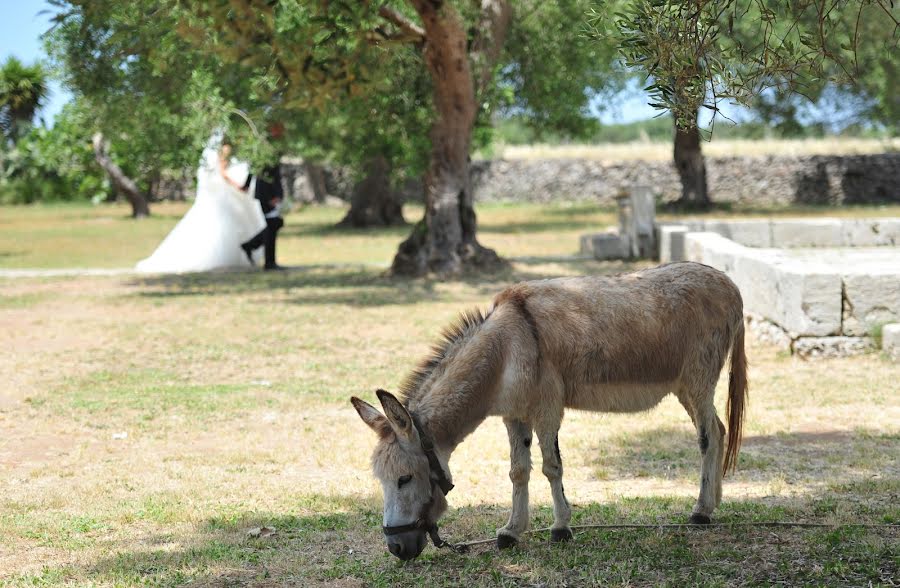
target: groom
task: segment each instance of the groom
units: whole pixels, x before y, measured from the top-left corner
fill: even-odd
[[[255,198],[260,201],[267,225],[262,231],[240,246],[253,265],[252,252],[260,246],[265,246],[265,262],[264,269],[268,271],[285,270],[283,266],[277,265],[275,257],[277,232],[283,227],[284,222],[281,216],[281,208],[284,194],[281,179],[280,164],[266,166],[256,177]],[[269,129],[270,138],[275,142],[283,136],[283,126],[279,123],[273,123]],[[254,176],[249,174],[243,188],[247,192]]]

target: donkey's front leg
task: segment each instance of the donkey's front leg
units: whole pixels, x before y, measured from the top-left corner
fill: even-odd
[[[543,462],[542,471],[550,483],[553,502],[554,522],[551,528],[551,540],[556,542],[572,540],[573,535],[569,525],[571,518],[571,508],[565,496],[562,478],[563,470],[558,438],[559,420],[555,424],[536,428],[542,454]]]
[[[497,531],[497,544],[500,549],[511,547],[517,543],[522,533],[527,529],[529,521],[529,503],[528,488],[531,466],[531,456],[532,430],[530,425],[521,421],[510,419],[503,419],[509,435],[511,465],[509,475],[513,485],[512,504],[512,509],[508,523]]]

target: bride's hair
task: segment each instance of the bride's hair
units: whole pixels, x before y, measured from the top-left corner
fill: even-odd
[[[234,144],[228,136],[223,136],[219,149],[219,155],[222,156],[226,150],[226,146],[228,150],[228,156],[233,156],[235,151]]]

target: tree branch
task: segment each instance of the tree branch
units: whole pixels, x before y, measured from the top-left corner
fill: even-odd
[[[396,26],[407,35],[418,41],[424,41],[425,37],[425,33],[424,29],[417,25],[395,10],[387,6],[381,6],[379,9],[379,15],[387,20]]]
[[[95,159],[98,164],[108,175],[117,190],[123,194],[132,206],[134,218],[149,216],[149,210],[145,196],[141,192],[134,180],[127,176],[108,154],[108,145],[101,133],[95,133],[92,138]]]
[[[512,9],[509,0],[476,0],[476,4],[480,5],[481,13],[479,19],[479,23],[475,37],[472,41],[470,53],[473,63],[475,87],[475,93],[480,102],[492,79],[495,67],[503,48],[512,17]]]

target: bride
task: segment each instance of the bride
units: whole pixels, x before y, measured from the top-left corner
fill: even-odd
[[[157,248],[151,256],[139,262],[136,267],[138,272],[160,273],[200,272],[228,268],[248,268],[252,265],[240,245],[266,228],[266,222],[258,200],[237,188],[244,185],[249,174],[249,165],[231,158],[231,145],[219,135],[212,138],[203,153],[197,175],[197,194],[193,205]]]

